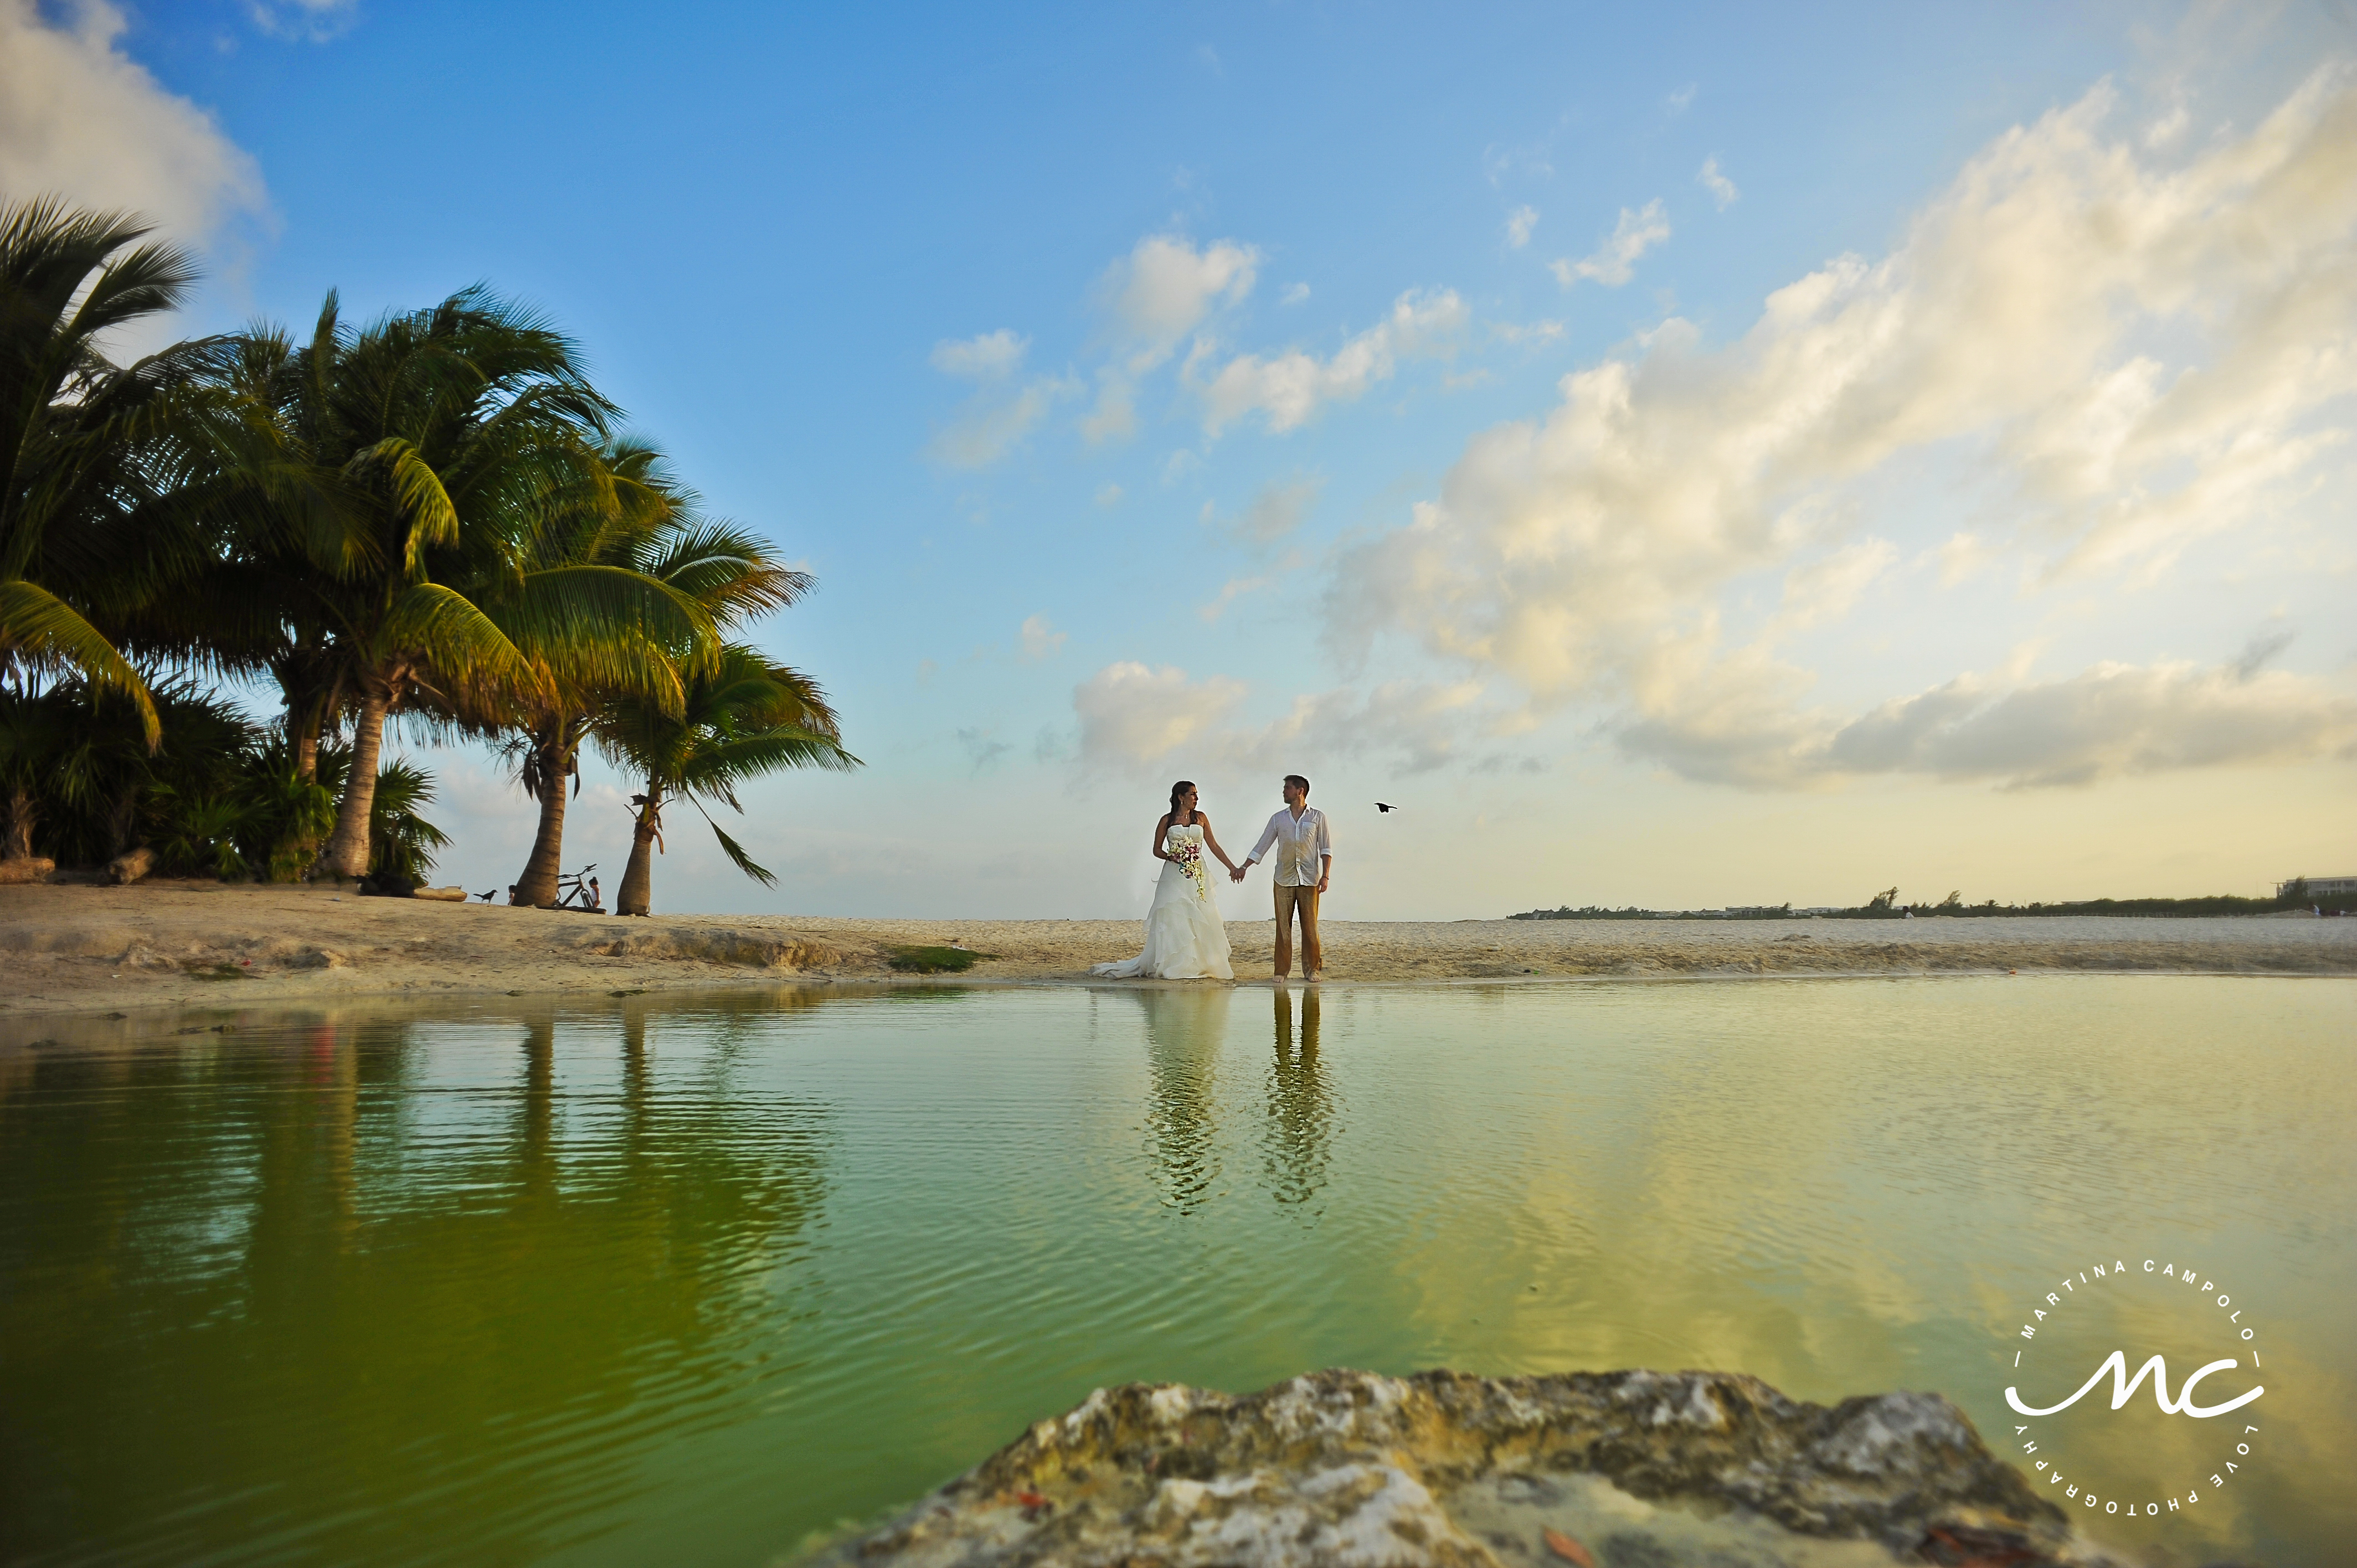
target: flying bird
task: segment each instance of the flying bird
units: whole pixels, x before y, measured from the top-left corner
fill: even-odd
[[[1375,803],[1380,813],[1388,813],[1399,810],[1397,806],[1388,803],[1379,801]]]

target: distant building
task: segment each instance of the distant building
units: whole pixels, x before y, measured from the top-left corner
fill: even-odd
[[[2357,875],[2305,877],[2307,894],[2313,898],[2337,898],[2357,896]],[[2276,896],[2279,899],[2290,897],[2293,882],[2287,881],[2277,885]]]

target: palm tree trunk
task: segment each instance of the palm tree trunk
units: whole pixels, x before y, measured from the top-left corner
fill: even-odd
[[[391,683],[372,681],[368,683],[356,718],[352,756],[335,828],[319,859],[320,867],[339,876],[361,877],[368,874],[371,857],[370,829],[378,775],[383,726],[390,705]]]
[[[139,799],[135,789],[125,791],[112,806],[107,818],[111,848],[110,859],[119,857],[133,849],[137,836]]]
[[[540,805],[538,828],[527,865],[511,891],[510,903],[550,908],[557,904],[563,834],[567,801],[568,748],[562,742],[570,726],[561,722],[540,732],[525,762],[526,779]]]
[[[660,829],[659,814],[662,798],[659,784],[651,779],[646,789],[646,802],[641,808],[634,828],[631,852],[614,907],[618,915],[651,915],[651,861]]]
[[[295,736],[295,761],[300,784],[310,787],[318,783],[318,755],[323,734],[328,722],[340,706],[343,678],[339,673],[329,686],[326,696],[312,698],[301,711]],[[291,880],[306,873],[318,856],[319,847],[314,832],[307,828],[294,835],[280,856],[273,857],[289,869],[277,873]],[[290,701],[290,714],[296,712]]]
[[[5,850],[0,850],[0,859],[23,860],[32,857],[32,836],[38,809],[30,790],[19,785],[11,791],[5,840]]]
[[[303,784],[317,783],[318,748],[327,720],[339,704],[343,677],[339,672],[329,681],[317,676],[318,660],[316,650],[300,650],[272,661],[271,670],[281,689],[286,728],[292,739],[296,768]]]

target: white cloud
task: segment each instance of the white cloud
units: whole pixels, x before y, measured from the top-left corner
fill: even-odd
[[[1579,260],[1559,259],[1549,264],[1560,284],[1568,287],[1586,278],[1611,287],[1627,284],[1633,275],[1634,263],[1651,248],[1672,235],[1661,199],[1655,199],[1641,209],[1621,209],[1613,231],[1590,256]]]
[[[2141,666],[2105,662],[2068,679],[1998,690],[1969,674],[1845,721],[1781,703],[1776,673],[1752,658],[1729,659],[1702,681],[1677,687],[1675,708],[1646,714],[1619,728],[1623,748],[1695,779],[1762,788],[1793,788],[1861,775],[1917,772],[1950,780],[1990,781],[2013,789],[2085,785],[2117,777],[2197,768],[2294,762],[2357,752],[2357,703],[2312,680],[2258,668],[2275,649],[2255,645],[2240,660],[2210,670],[2177,663]]]
[[[210,113],[167,91],[117,47],[127,24],[123,13],[102,0],[80,0],[57,26],[46,21],[35,0],[0,0],[0,189],[17,200],[52,192],[79,206],[137,211],[179,242],[203,244],[231,217],[265,211],[264,186],[254,160],[226,137]]]
[[[2279,628],[2253,637],[2241,654],[2225,668],[2239,681],[2247,682],[2255,677],[2297,638],[2290,629]]]
[[[1118,504],[1124,498],[1125,493],[1122,486],[1117,483],[1107,483],[1095,493],[1094,499],[1096,504],[1102,507],[1111,507]]]
[[[1197,613],[1205,622],[1216,622],[1240,596],[1269,586],[1275,579],[1265,575],[1232,578],[1225,583],[1215,598],[1199,607]]]
[[[991,466],[1009,454],[1048,413],[1055,399],[1071,389],[1065,382],[1049,380],[1035,381],[1008,395],[979,392],[931,438],[927,450],[934,459],[953,467],[976,468]]]
[[[1311,286],[1305,282],[1297,282],[1287,286],[1280,297],[1280,304],[1287,306],[1305,303],[1311,295]]]
[[[1179,339],[1200,324],[1215,305],[1239,303],[1252,289],[1261,254],[1255,248],[1223,240],[1200,249],[1181,237],[1157,234],[1140,241],[1129,256],[1111,266],[1099,285],[1125,337],[1159,361]]]
[[[929,360],[942,373],[975,382],[977,391],[932,437],[927,451],[935,460],[954,467],[977,468],[992,465],[1009,454],[1045,416],[1055,401],[1078,390],[1069,380],[1053,377],[1039,378],[1017,389],[1011,383],[1021,369],[1030,340],[1006,328],[968,339],[944,339],[935,345]]]
[[[1092,443],[1125,439],[1135,433],[1135,385],[1128,377],[1114,371],[1103,373],[1097,403],[1081,422],[1080,428],[1084,437]]]
[[[1525,204],[1515,209],[1508,217],[1506,224],[1507,242],[1510,248],[1520,249],[1527,244],[1540,215],[1534,207]]]
[[[1999,553],[1977,533],[1960,531],[1937,548],[1936,554],[1940,564],[1940,582],[1943,586],[1953,586],[1975,575],[1993,563]]]
[[[1672,115],[1681,113],[1691,105],[1696,94],[1697,84],[1689,83],[1667,94],[1664,100],[1664,106]]]
[[[1051,658],[1060,650],[1069,638],[1067,633],[1054,629],[1043,614],[1033,614],[1022,622],[1018,631],[1018,642],[1021,657],[1029,661],[1040,661]]]
[[[359,11],[358,0],[247,0],[248,16],[261,31],[273,37],[324,41],[339,35],[357,21]]]
[[[1234,755],[1243,764],[1267,767],[1290,766],[1303,772],[1340,758],[1395,753],[1398,766],[1405,772],[1429,771],[1458,758],[1484,727],[1475,707],[1482,690],[1477,682],[1395,682],[1378,685],[1362,698],[1346,688],[1297,697],[1287,714],[1260,729],[1233,736]]]
[[[1866,485],[1939,453],[1966,462],[2018,548],[2051,560],[2050,575],[2149,575],[2166,568],[2190,541],[2309,504],[2321,457],[2344,443],[2357,377],[2357,96],[2348,67],[2323,69],[2252,130],[2211,138],[2193,157],[2158,163],[2135,134],[2107,134],[2108,87],[1997,138],[1973,158],[1879,262],[1846,255],[1775,293],[1741,339],[1716,349],[1675,318],[1560,384],[1561,401],[1545,417],[1479,434],[1412,521],[1345,555],[1329,596],[1329,630],[1345,652],[1383,629],[1406,632],[1436,655],[1512,677],[1544,707],[1580,699],[1632,703],[1641,714],[1694,708],[1675,689],[1739,690],[1781,712],[1806,678],[1750,650],[1712,663],[1717,596],[1739,575],[1785,567],[1840,535]],[[1953,577],[1997,546],[1979,537],[1953,541],[1943,559]]]
[[[1241,515],[1222,520],[1217,519],[1207,502],[1203,521],[1213,522],[1239,542],[1254,548],[1266,548],[1286,536],[1299,527],[1323,489],[1325,479],[1319,476],[1308,476],[1263,486]]]
[[[1195,368],[1212,355],[1201,347],[1188,365],[1187,377],[1203,401],[1206,434],[1216,435],[1228,424],[1256,411],[1264,415],[1267,430],[1277,434],[1304,424],[1327,403],[1353,400],[1394,374],[1398,359],[1447,351],[1451,337],[1470,319],[1470,312],[1452,289],[1435,292],[1411,291],[1399,295],[1388,318],[1354,338],[1324,360],[1297,348],[1266,360],[1253,354],[1236,355],[1207,377]]]
[[[1544,319],[1526,324],[1492,322],[1489,330],[1499,340],[1511,344],[1544,344],[1562,338],[1566,330],[1566,322],[1556,319]]]
[[[1106,666],[1073,690],[1073,706],[1080,725],[1081,752],[1085,761],[1135,765],[1162,759],[1204,736],[1241,702],[1248,690],[1243,683],[1222,676],[1191,682],[1183,671],[1168,666],[1157,670],[1141,663],[1124,661]]]
[[[975,774],[983,773],[1013,751],[1014,747],[1010,743],[995,740],[993,731],[977,727],[959,729],[956,733],[956,739],[966,754]]]
[[[1019,369],[1030,341],[1009,328],[1002,328],[963,340],[946,339],[937,343],[929,359],[933,367],[943,373],[977,381],[1003,381]]]
[[[1718,209],[1723,210],[1738,199],[1739,192],[1734,182],[1720,170],[1717,157],[1713,156],[1706,159],[1696,177],[1697,181],[1710,191]]]
[[[1157,767],[1208,771],[1211,767],[1312,769],[1339,758],[1394,753],[1407,772],[1434,768],[1461,755],[1466,745],[1485,732],[1479,683],[1390,682],[1361,695],[1345,688],[1296,697],[1286,714],[1262,725],[1236,727],[1227,722],[1249,692],[1244,683],[1217,676],[1191,682],[1182,670],[1126,662],[1108,665],[1073,692],[1083,762],[1136,771]]]
[[[2181,101],[2174,105],[2169,113],[2148,125],[2142,136],[2147,148],[2160,149],[2175,144],[2191,124],[2189,107]]]
[[[1113,263],[1097,284],[1100,305],[1111,317],[1117,353],[1100,371],[1097,403],[1080,424],[1083,435],[1092,443],[1128,438],[1136,430],[1135,387],[1136,380],[1168,360],[1180,340],[1201,325],[1217,306],[1239,304],[1254,287],[1260,252],[1232,241],[1220,241],[1201,248],[1177,235],[1153,235],[1140,241],[1129,255]]]
[[[1781,605],[1774,621],[1778,631],[1795,631],[1845,617],[1872,583],[1899,558],[1899,549],[1888,541],[1868,538],[1785,574]]]

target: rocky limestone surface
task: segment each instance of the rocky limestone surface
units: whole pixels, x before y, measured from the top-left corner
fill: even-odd
[[[1939,1395],[1894,1392],[1825,1407],[1791,1400],[1754,1378],[1722,1373],[1630,1371],[1490,1380],[1439,1370],[1403,1379],[1328,1369],[1243,1398],[1174,1384],[1100,1390],[1067,1415],[1036,1423],[1022,1437],[880,1529],[821,1547],[813,1562],[972,1567],[1022,1564],[1165,1568],[1235,1564],[1469,1568],[1529,1563],[1606,1568],[1856,1568],[1898,1562],[1956,1568],[2090,1568],[2114,1561],[2073,1541],[2063,1515],[1986,1448],[1966,1417]]]

